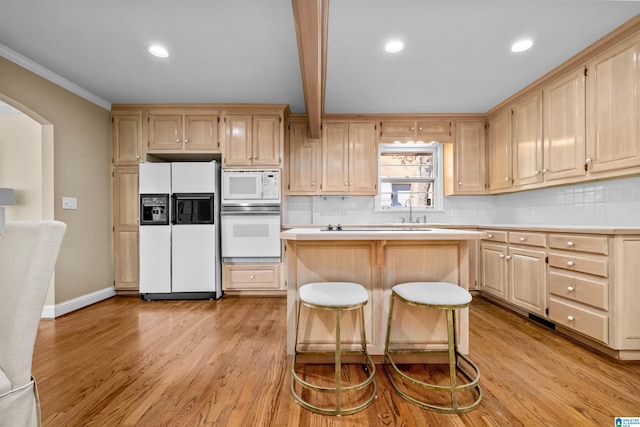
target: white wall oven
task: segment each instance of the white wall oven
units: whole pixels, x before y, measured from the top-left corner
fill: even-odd
[[[280,239],[281,221],[280,170],[222,170],[222,194],[221,223],[222,257],[225,262],[279,262],[281,257],[281,243]]]

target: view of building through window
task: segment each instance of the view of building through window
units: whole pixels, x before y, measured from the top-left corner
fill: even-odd
[[[381,209],[391,209],[398,207],[428,208],[433,209],[437,204],[437,190],[440,178],[438,171],[438,160],[439,144],[412,145],[380,144],[379,157],[379,201]]]

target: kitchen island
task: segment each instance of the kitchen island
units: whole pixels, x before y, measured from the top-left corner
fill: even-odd
[[[370,354],[380,361],[383,354],[391,288],[398,283],[416,281],[446,281],[467,288],[469,271],[469,242],[487,237],[485,232],[436,228],[365,227],[354,227],[337,230],[298,228],[283,231],[280,235],[285,244],[285,278],[287,287],[288,353],[293,353],[298,288],[307,283],[322,281],[349,281],[362,284],[369,291],[369,302],[365,308],[365,324]],[[434,311],[427,316],[408,307],[403,307],[394,317],[400,323],[399,332],[392,337],[393,341],[403,343],[404,348],[418,348],[446,346],[445,316],[439,311]],[[332,313],[303,310],[301,314],[299,340],[301,347],[323,350],[333,348],[334,320]],[[344,314],[342,332],[343,342],[355,345],[359,339],[358,323],[353,310]],[[459,347],[462,353],[468,353],[468,309],[462,309],[459,316]]]

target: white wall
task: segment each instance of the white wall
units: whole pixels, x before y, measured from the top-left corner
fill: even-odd
[[[621,179],[595,182],[508,194],[488,196],[453,196],[445,197],[444,210],[439,212],[431,212],[413,209],[414,218],[427,216],[427,222],[433,223],[478,224],[560,225],[640,227],[640,176]],[[362,224],[399,222],[400,217],[407,217],[409,212],[374,212],[374,197],[315,197],[289,196],[285,205],[283,223],[287,225],[325,224]]]

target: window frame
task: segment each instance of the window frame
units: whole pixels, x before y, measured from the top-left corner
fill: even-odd
[[[438,142],[422,143],[390,143],[382,142],[378,144],[377,156],[378,176],[378,191],[375,197],[375,211],[380,212],[408,212],[410,207],[400,206],[389,206],[383,207],[381,204],[381,195],[384,181],[381,172],[381,157],[384,153],[393,152],[415,152],[432,153],[434,165],[433,170],[433,177],[424,181],[433,181],[433,198],[431,207],[419,206],[412,206],[413,212],[436,212],[444,210],[444,145]]]

